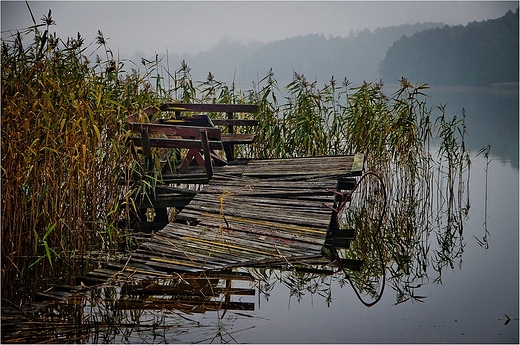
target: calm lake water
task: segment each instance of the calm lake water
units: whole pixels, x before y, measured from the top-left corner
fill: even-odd
[[[244,290],[231,298],[237,305],[237,309],[200,312],[182,307],[174,307],[118,308],[116,303],[124,294],[120,287],[94,292],[95,300],[80,301],[75,310],[82,318],[96,321],[98,326],[88,331],[78,342],[141,343],[209,342],[254,343],[519,343],[519,247],[518,90],[511,92],[432,90],[429,105],[447,103],[448,114],[460,114],[464,106],[467,116],[468,144],[471,151],[470,202],[469,214],[463,225],[463,252],[452,268],[448,265],[442,272],[442,282],[433,281],[438,275],[429,265],[426,269],[430,278],[410,282],[417,299],[397,303],[399,296],[395,289],[387,285],[381,300],[372,307],[367,307],[360,302],[351,285],[334,276],[318,276],[313,279],[298,282],[299,275],[292,272],[275,270],[243,270],[263,279],[253,281],[235,280],[228,287]],[[485,157],[476,155],[480,149],[491,144],[491,161],[487,167]],[[488,230],[488,248],[478,243]],[[486,209],[486,166],[488,170],[487,181],[487,214]],[[434,236],[431,240],[432,248],[436,243]],[[208,303],[204,309],[211,309]]]

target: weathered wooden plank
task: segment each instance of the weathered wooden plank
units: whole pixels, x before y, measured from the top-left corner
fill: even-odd
[[[316,175],[333,176],[350,172],[352,171],[353,156],[346,156],[342,157],[324,157],[296,158],[276,160],[259,160],[251,161],[247,166],[244,172],[244,176],[270,176],[282,176],[284,172],[293,175]]]
[[[208,238],[217,238],[222,242],[233,243],[243,247],[261,248],[265,252],[269,252],[276,257],[280,248],[284,248],[285,255],[290,252],[290,255],[299,255],[310,252],[319,253],[323,242],[323,234],[314,236],[308,236],[307,234],[284,232],[278,232],[270,231],[268,226],[251,228],[249,224],[245,223],[230,223],[230,231],[225,228],[221,231],[217,223],[209,224],[205,223],[200,226],[208,230],[203,234]],[[225,255],[231,255],[233,251],[227,250],[214,250]],[[239,252],[232,255],[238,255],[242,258],[251,259],[251,254],[243,255]],[[187,249],[196,251],[200,248],[189,248],[192,244],[187,244]],[[191,236],[201,236],[196,233]],[[223,234],[216,233],[218,230]]]
[[[163,243],[157,243],[157,242],[145,244],[152,256],[150,258],[154,256],[163,256],[180,261],[182,260],[187,262],[187,266],[194,267],[198,267],[208,261],[208,258],[213,257],[212,263],[229,265],[235,262],[233,258],[226,256],[221,257],[217,255],[211,257],[211,251],[208,251],[208,248],[194,247],[192,242],[188,241],[183,242],[182,249],[178,246],[167,248],[167,246],[173,244],[166,239]]]
[[[309,234],[308,232],[303,233],[299,231],[292,231],[285,229],[276,228],[269,224],[258,224],[260,223],[252,224],[248,220],[244,221],[233,219],[227,220],[227,222],[223,224],[215,219],[210,219],[206,218],[198,225],[205,226],[222,227],[223,231],[234,231],[234,236],[240,236],[237,232],[245,233],[249,236],[255,236],[265,243],[275,243],[279,242],[293,244],[300,247],[306,246],[309,248],[315,248],[315,244],[320,246],[323,242],[323,235],[321,232],[313,234]]]
[[[210,209],[208,210],[217,209],[222,210],[235,208],[252,209],[254,205],[259,207],[258,213],[262,212],[261,206],[274,208],[275,210],[280,210],[299,213],[304,213],[308,212],[320,214],[328,212],[323,205],[325,203],[333,202],[334,198],[332,193],[322,194],[324,195],[312,196],[306,192],[292,194],[287,197],[275,195],[274,197],[270,197],[263,194],[241,195],[236,196],[231,194],[225,194],[217,200],[217,196],[213,195],[202,194],[189,205],[188,209]]]
[[[313,231],[326,231],[330,220],[323,217],[314,217],[308,212],[300,212],[295,209],[277,210],[264,206],[256,206],[253,208],[245,207],[238,205],[227,204],[222,211],[219,205],[211,204],[207,203],[203,204],[196,204],[197,209],[193,209],[194,205],[190,204],[183,209],[183,214],[189,214],[192,218],[197,217],[201,220],[205,217],[225,217],[229,218],[233,217],[248,218],[260,222],[271,222],[273,226],[284,227],[291,227],[303,229],[307,228]],[[326,215],[324,211],[321,215]]]
[[[191,139],[181,139],[159,138],[149,138],[150,147],[175,148],[199,149],[203,149],[203,144],[201,140]],[[223,150],[223,145],[221,141],[209,140],[209,148],[212,150]],[[143,141],[138,137],[132,137],[131,140],[135,146],[143,146]]]
[[[211,259],[213,263],[223,256],[228,260],[232,258],[237,261],[235,263],[227,262],[227,266],[237,266],[253,259],[260,260],[270,257],[278,257],[300,255],[307,254],[310,250],[315,254],[320,252],[321,245],[317,245],[311,246],[300,241],[300,246],[288,246],[285,240],[274,241],[275,238],[264,238],[261,236],[255,236],[251,233],[246,233],[222,231],[218,236],[211,237],[211,233],[205,234],[214,239],[210,242],[213,246],[211,254],[206,256],[205,260]],[[198,239],[194,242],[201,244]]]
[[[142,130],[147,130],[149,134],[165,135],[175,137],[181,137],[185,139],[200,139],[200,131],[204,129],[207,131],[208,137],[211,140],[219,141],[221,138],[221,133],[220,129],[216,128],[198,127],[191,126],[173,125],[164,124],[144,123],[127,123],[126,125],[128,129],[140,134]]]
[[[213,179],[211,184],[205,187],[202,192],[206,193],[217,194],[224,191],[229,191],[235,194],[244,194],[246,195],[254,193],[282,193],[286,191],[297,191],[306,190],[316,192],[325,192],[336,187],[337,179],[330,179],[327,183],[319,182],[308,182],[302,185],[301,181],[280,181],[269,179],[244,179],[245,180],[237,182],[231,181],[221,184]]]
[[[223,247],[232,248],[245,248],[252,249],[262,255],[278,256],[281,255],[289,256],[294,255],[300,255],[307,251],[319,251],[321,248],[321,244],[310,244],[296,239],[284,239],[280,237],[258,234],[252,231],[247,232],[230,230],[225,230],[215,238],[214,241],[220,243]]]
[[[254,113],[258,111],[258,105],[232,104],[197,104],[175,103],[168,103],[160,106],[159,109],[162,111],[172,111],[195,112],[227,112],[240,113]]]
[[[146,272],[152,272],[156,276],[173,272],[197,272],[244,266],[265,267],[270,264],[285,266],[297,261],[328,263],[320,255],[333,212],[323,204],[331,206],[336,198],[332,191],[337,187],[339,178],[360,173],[363,168],[363,156],[340,156],[335,157],[322,157],[258,160],[218,168],[210,182],[201,191],[186,193],[193,199],[178,216],[178,220],[191,220],[195,225],[176,223],[168,224],[151,239],[134,252],[123,271],[125,277],[146,276]],[[161,195],[174,199],[184,194],[166,190]],[[108,272],[96,272],[92,278],[107,276]]]
[[[204,270],[203,268],[186,265],[183,264],[179,265],[156,262],[155,263],[150,261],[150,254],[142,251],[143,254],[146,254],[147,258],[135,258],[133,256],[129,262],[130,268],[139,267],[146,268],[146,270],[155,270],[159,269],[163,274],[167,274],[169,272],[185,272],[198,273]]]
[[[223,223],[228,222],[240,221],[247,224],[251,226],[264,226],[269,227],[277,231],[290,231],[294,232],[308,236],[321,236],[326,233],[326,228],[316,227],[312,226],[305,222],[303,225],[291,223],[285,223],[278,221],[267,220],[260,218],[254,218],[245,216],[237,215],[236,216],[230,215],[226,215],[224,218],[219,215],[203,214],[208,217],[206,217],[201,221],[202,225],[208,218],[218,219],[222,219]],[[271,219],[268,217],[262,217],[264,218]]]
[[[234,134],[228,133],[225,133],[221,134],[221,140],[223,144],[249,144],[253,143],[256,137],[256,134],[246,134],[232,133]]]
[[[178,251],[176,257],[183,258],[192,261],[200,261],[205,262],[211,257],[216,257],[229,264],[234,260],[249,259],[252,255],[256,256],[260,254],[256,253],[245,253],[238,251],[234,248],[227,248],[224,246],[216,246],[212,245],[211,241],[201,242],[193,241],[193,237],[204,237],[207,239],[216,238],[212,236],[211,229],[209,231],[205,230],[202,234],[199,227],[193,227],[196,229],[183,229],[185,230],[176,229],[175,233],[171,231],[162,231],[161,234],[163,238],[162,241],[167,242],[169,237],[172,239],[173,245]]]
[[[223,125],[230,126],[228,125],[235,126],[258,126],[259,122],[258,120],[242,119],[212,119],[213,124],[216,125]]]

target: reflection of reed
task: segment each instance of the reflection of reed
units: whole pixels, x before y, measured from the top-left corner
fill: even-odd
[[[336,264],[344,274],[344,278],[349,282],[361,303],[368,307],[375,305],[381,298],[384,292],[386,271],[381,248],[381,230],[386,210],[387,197],[383,179],[377,174],[370,171],[364,174],[357,180],[351,177],[339,179],[335,193],[336,199],[322,252],[325,257],[331,260],[331,264]],[[378,256],[376,260],[359,259],[359,255],[350,250],[352,244],[361,241],[361,245],[369,245],[373,248],[364,248],[364,257],[368,258],[372,252]],[[350,205],[355,194],[355,198],[363,197],[362,212],[353,217],[352,213],[345,210],[347,205]],[[352,275],[347,271],[373,273],[374,265],[379,267],[377,275],[356,274]],[[362,230],[366,226],[372,226],[373,223],[374,227],[369,233]],[[373,240],[368,241],[365,237],[369,237]],[[369,297],[371,301],[367,301],[365,297]]]
[[[251,268],[247,270],[255,277],[254,286],[259,292],[258,298],[259,304],[261,296],[268,301],[272,291],[277,284],[282,284],[289,289],[289,294],[291,298],[296,298],[297,302],[301,302],[306,294],[313,295],[317,295],[325,299],[329,306],[332,301],[332,292],[331,288],[333,279],[338,279],[338,276],[334,274],[335,272],[330,270],[324,269],[322,265],[328,265],[325,261],[321,264],[315,264],[307,266],[303,269],[294,267],[290,270],[279,270],[268,268]]]
[[[454,118],[449,121],[445,120],[443,108],[443,115],[437,119],[437,128],[439,132],[440,146],[436,159],[431,157],[428,150],[428,141],[424,153],[411,155],[406,164],[392,163],[378,164],[390,196],[387,214],[382,227],[383,233],[382,243],[383,255],[389,275],[388,283],[397,293],[397,303],[409,300],[420,301],[425,297],[415,294],[416,289],[429,279],[427,270],[430,266],[436,273],[433,282],[441,282],[442,271],[447,267],[454,268],[454,263],[459,259],[461,263],[464,246],[462,241],[463,227],[469,205],[467,197],[469,185],[469,157],[464,145],[464,122]],[[377,183],[369,183],[357,191],[341,220],[348,226],[356,229],[356,240],[345,254],[365,260],[362,271],[350,273],[360,288],[368,292],[373,291],[373,278],[381,275],[376,252],[379,239],[374,234],[383,205]],[[432,237],[436,239],[436,244],[432,243]]]
[[[484,212],[484,223],[483,221],[484,229],[484,234],[482,239],[475,237],[479,245],[487,249],[489,248],[488,238],[487,238],[489,234],[487,226],[488,202],[488,173],[489,165],[491,161],[489,157],[490,152],[491,148],[489,144],[487,146],[481,149],[477,155],[477,156],[483,154],[486,160],[486,166],[484,170],[485,172],[485,189]]]

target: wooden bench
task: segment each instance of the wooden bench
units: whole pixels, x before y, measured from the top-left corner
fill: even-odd
[[[202,167],[210,178],[213,174],[213,168],[212,159],[225,165],[229,161],[233,161],[235,157],[235,144],[252,144],[257,134],[249,134],[235,133],[234,126],[258,126],[258,120],[234,119],[234,113],[254,113],[259,108],[255,105],[167,103],[157,107],[153,106],[145,108],[141,113],[146,117],[145,122],[139,122],[140,112],[127,117],[127,128],[141,136],[132,138],[133,145],[141,147],[145,158],[145,168],[148,172],[153,166],[151,147],[178,148],[184,148],[189,150],[183,162],[178,171],[181,174],[186,172],[193,159]],[[222,112],[227,113],[227,119],[210,119],[208,115],[182,116],[180,115],[187,112],[205,112],[209,113]],[[174,118],[160,118],[150,123],[150,117],[159,111],[166,112],[174,112]],[[214,152],[218,150],[224,150],[227,158],[223,159]],[[214,126],[227,126],[227,133],[222,133],[220,129]],[[150,135],[158,135],[163,137],[150,137]]]
[[[132,144],[142,148],[142,152],[145,159],[145,172],[151,171],[154,163],[152,157],[151,147],[189,149],[187,154],[178,170],[179,174],[185,173],[194,158],[210,178],[213,174],[213,166],[210,158],[214,150],[222,150],[221,131],[217,128],[192,126],[186,125],[176,125],[153,123],[138,123],[129,121],[126,125],[132,132],[140,134],[140,138],[136,136],[131,138]],[[158,135],[161,137],[152,137],[149,135]]]
[[[220,139],[220,130],[213,128],[205,128],[185,126],[134,123],[129,125],[134,133],[139,133],[141,137],[133,137],[132,140],[133,145],[141,147],[145,158],[145,170],[150,171],[153,165],[151,150],[152,147],[172,148],[184,148],[189,150],[178,171],[180,174],[185,173],[194,158],[210,178],[213,174],[213,167],[210,159],[203,158],[202,156],[210,158],[213,150],[220,150],[224,148]],[[150,137],[150,134],[159,134],[167,137]]]
[[[235,127],[240,126],[258,126],[259,120],[243,119],[236,119],[234,116],[235,113],[255,113],[259,110],[257,105],[222,104],[195,104],[173,103],[166,103],[156,108],[161,111],[173,112],[176,120],[181,120],[186,118],[181,115],[186,112],[201,113],[227,113],[227,119],[211,119],[213,126],[223,126],[227,127],[227,133],[222,133],[221,138],[227,161],[233,161],[235,158],[235,145],[242,144],[252,144],[256,138],[256,134],[235,133]],[[162,119],[160,120],[167,123],[170,119]]]

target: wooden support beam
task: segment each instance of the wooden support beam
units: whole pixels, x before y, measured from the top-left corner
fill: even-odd
[[[213,119],[212,122],[215,125],[221,125],[230,126],[228,125],[235,126],[258,126],[260,121],[256,120],[244,119]]]
[[[142,128],[141,131],[141,137],[143,153],[145,161],[145,171],[146,173],[150,172],[153,166],[153,158],[151,152],[150,138],[149,137],[148,128]]]
[[[200,149],[189,149],[189,150],[184,160],[179,168],[179,174],[185,174],[187,170],[194,158],[206,173],[207,172],[204,160],[199,150]]]
[[[235,156],[235,148],[233,143],[231,143],[225,146],[226,157],[228,161],[233,161]],[[228,133],[232,135],[233,133],[234,135],[234,128],[233,124],[229,124],[228,127]],[[233,120],[234,115],[233,112],[228,112],[227,115],[228,120]]]
[[[208,174],[208,178],[211,178],[213,175],[213,168],[212,163],[210,146],[209,146],[207,130],[205,129],[201,129],[200,134],[201,132],[201,139],[203,147],[203,151],[205,163],[206,173]]]

